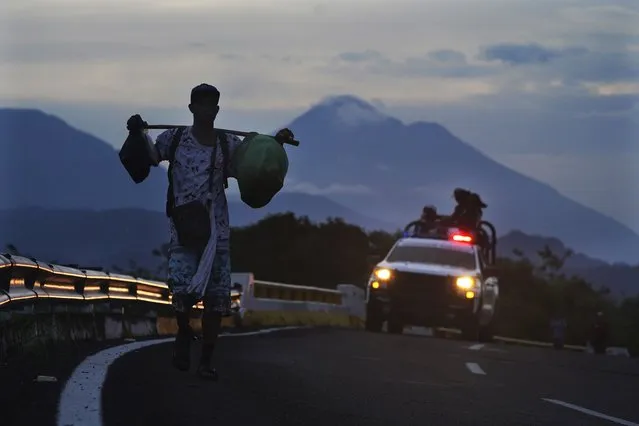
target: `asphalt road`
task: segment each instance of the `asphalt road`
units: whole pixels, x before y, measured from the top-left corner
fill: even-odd
[[[59,355],[52,366],[43,360],[39,363],[12,364],[0,371],[0,425],[177,426],[228,424],[244,426],[293,425],[447,425],[639,425],[639,360],[497,344],[480,345],[462,341],[403,335],[376,334],[352,330],[305,329],[280,331],[263,335],[235,336],[221,339],[217,358],[221,379],[216,383],[203,382],[193,374],[175,371],[170,367],[171,345],[167,343],[151,345],[152,341],[127,343],[122,347],[98,348],[93,344]],[[57,377],[57,382],[33,382],[36,374],[48,374]],[[56,421],[57,411],[67,414]],[[23,377],[16,388],[16,377]]]
[[[222,377],[218,383],[201,382],[194,374],[177,372],[169,367],[171,345],[165,344],[147,347],[121,357],[111,365],[102,393],[104,426],[125,425],[182,426],[216,424],[257,425],[447,425],[610,425],[616,422],[596,417],[598,413],[617,418],[617,424],[639,424],[639,363],[633,359],[595,356],[586,354],[502,345],[474,345],[468,342],[411,336],[400,336],[343,330],[289,330],[262,336],[238,337],[222,339],[217,361]],[[597,413],[579,412],[582,407]]]

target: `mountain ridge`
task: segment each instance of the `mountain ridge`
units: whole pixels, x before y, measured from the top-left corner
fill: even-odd
[[[451,192],[455,186],[467,187],[480,193],[487,202],[486,218],[496,224],[499,236],[516,229],[539,235],[555,235],[567,244],[590,256],[608,260],[636,261],[639,250],[639,236],[617,221],[565,197],[549,185],[531,179],[493,160],[437,123],[416,122],[406,125],[397,119],[383,114],[371,104],[351,95],[331,97],[320,102],[292,121],[289,126],[302,142],[302,146],[286,150],[290,160],[289,178],[282,193],[289,192],[290,181],[300,188],[316,187],[325,197],[322,209],[327,212],[343,208],[351,211],[343,213],[369,226],[395,229],[416,218],[424,204],[435,204],[441,213],[452,210]],[[140,208],[163,212],[167,182],[165,169],[154,170],[144,183],[134,185],[124,170],[112,146],[85,132],[75,129],[56,117],[37,109],[0,109],[0,129],[7,137],[0,139],[0,147],[11,160],[0,172],[4,181],[10,181],[9,196],[0,198],[0,209],[31,205],[54,208],[102,209]],[[313,197],[285,206],[293,211],[307,210]],[[254,218],[262,213],[252,212]]]
[[[555,235],[568,244],[592,256],[608,260],[616,259],[633,262],[639,257],[639,236],[627,226],[614,219],[564,196],[548,184],[537,181],[495,161],[470,144],[458,138],[440,123],[414,122],[407,125],[394,118],[376,121],[362,126],[344,126],[338,117],[339,107],[331,107],[330,103],[322,102],[290,122],[289,127],[304,144],[304,149],[291,152],[290,176],[322,186],[337,182],[344,185],[368,185],[371,190],[369,195],[363,194],[356,196],[337,194],[330,197],[349,208],[365,205],[381,219],[395,223],[406,223],[417,215],[423,205],[430,204],[437,206],[440,211],[451,211],[453,207],[451,194],[454,187],[465,187],[480,193],[488,205],[484,216],[496,225],[500,234],[519,229],[540,235]],[[330,164],[330,174],[320,168],[312,169],[311,164]],[[360,100],[354,106],[364,105],[367,113],[374,110],[373,106]],[[349,97],[337,97],[336,106],[348,101]],[[386,172],[373,170],[378,164],[386,167]]]

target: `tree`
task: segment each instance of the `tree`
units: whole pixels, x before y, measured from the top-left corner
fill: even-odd
[[[546,244],[543,249],[537,252],[538,255],[542,261],[542,263],[539,269],[542,273],[547,274],[549,278],[554,279],[554,277],[561,273],[561,271],[565,264],[566,260],[573,255],[573,251],[569,249],[562,255],[560,256],[554,253],[548,245]]]

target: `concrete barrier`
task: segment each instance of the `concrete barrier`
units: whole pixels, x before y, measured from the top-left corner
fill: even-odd
[[[366,314],[365,303],[365,297],[366,295],[365,290],[352,284],[340,284],[336,287],[342,294],[342,303],[348,314],[350,326],[356,328],[364,328],[364,322]]]
[[[250,280],[241,300],[242,308],[242,324],[247,326],[262,325],[305,325],[350,326],[349,310],[343,304],[342,294],[339,290],[335,290],[254,280]]]

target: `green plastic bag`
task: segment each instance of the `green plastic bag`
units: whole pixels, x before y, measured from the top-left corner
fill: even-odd
[[[281,189],[288,170],[288,158],[284,147],[271,136],[260,134],[253,134],[246,137],[234,154],[232,167],[234,167],[242,201],[252,208],[260,208],[266,206]]]

